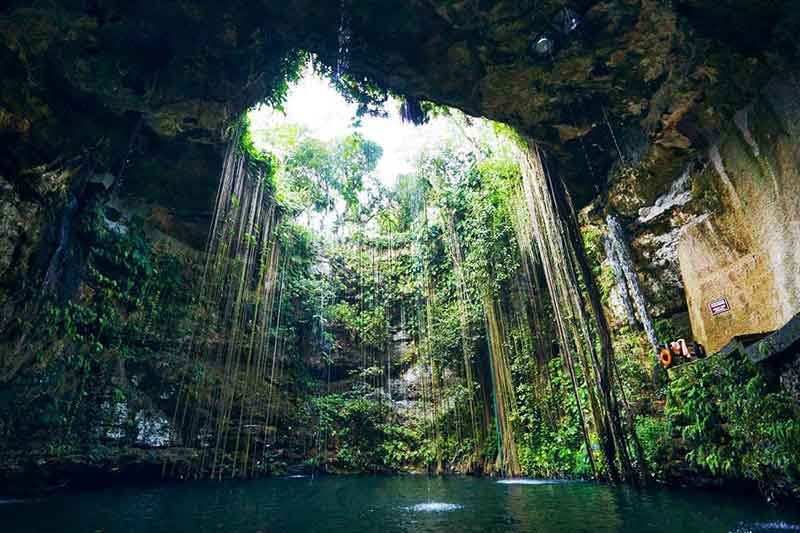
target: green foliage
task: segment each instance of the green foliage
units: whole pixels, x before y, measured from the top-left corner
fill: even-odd
[[[652,348],[644,331],[626,326],[622,326],[617,331],[613,340],[620,380],[628,397],[640,399],[644,402],[648,402],[652,400],[663,400],[666,392],[661,384],[654,383],[653,372],[664,372],[659,363],[652,353]]]
[[[602,302],[607,306],[609,305],[609,299],[612,290],[617,284],[615,277],[612,270],[611,266],[606,263],[603,263],[592,267],[599,290]]]
[[[588,262],[592,266],[595,276],[600,275],[600,267],[604,259],[605,250],[604,248],[603,235],[599,228],[591,225],[581,227],[581,233],[583,238],[583,242]]]
[[[655,321],[654,326],[657,338],[660,343],[665,343],[676,340],[676,332],[671,320],[665,319],[659,319]]]
[[[591,472],[579,427],[577,408],[574,397],[569,390],[570,385],[557,360],[552,360],[549,364],[550,381],[548,394],[537,390],[532,383],[522,383],[517,386],[517,399],[519,407],[519,427],[518,446],[522,468],[526,476],[549,478],[572,478],[591,477]],[[553,413],[558,413],[554,418]]]
[[[672,439],[669,423],[664,416],[646,416],[636,418],[636,431],[643,449],[649,470],[656,480],[663,482],[667,480],[669,468],[673,460]]]
[[[769,497],[800,494],[800,429],[797,407],[787,393],[772,390],[765,378],[746,357],[717,355],[682,367],[680,377],[670,384],[666,412],[672,430],[683,439],[687,448],[686,460],[715,476],[749,479],[757,482],[764,493]]]
[[[330,143],[311,138],[302,139],[287,157],[284,170],[288,180],[288,188],[296,197],[299,204],[319,212],[334,211],[338,201],[344,202],[347,217],[357,222],[362,214],[358,194],[363,190],[365,181],[371,178],[382,155],[382,149],[377,144],[364,138],[358,132]]]
[[[389,470],[397,472],[407,469],[409,465],[420,464],[431,464],[432,460],[430,454],[426,454],[426,450],[422,450],[418,447],[422,438],[417,429],[398,423],[390,423],[382,425],[382,431],[384,438],[380,445],[380,455],[382,462]]]
[[[174,397],[165,396],[176,376],[177,358],[166,353],[173,339],[185,334],[182,323],[191,304],[192,287],[188,280],[193,266],[183,258],[154,248],[137,221],[124,226],[109,226],[102,208],[90,207],[80,215],[78,231],[86,258],[85,274],[75,299],[62,303],[49,293],[42,297],[40,322],[34,336],[44,342],[37,354],[36,363],[21,373],[0,395],[0,431],[5,430],[0,451],[10,452],[22,445],[15,439],[23,439],[26,453],[61,456],[72,453],[88,454],[90,459],[107,455],[110,448],[128,444],[136,434],[130,419],[123,421],[114,406],[137,403],[146,397],[156,398],[165,410]],[[122,435],[120,439],[107,436],[112,429]],[[121,376],[136,379],[135,386]]]
[[[385,106],[389,98],[389,91],[376,81],[365,77],[357,77],[347,72],[337,72],[335,68],[324,63],[317,58],[313,58],[312,66],[317,73],[330,80],[331,85],[341,94],[348,103],[357,104],[357,111],[356,120],[366,115],[373,116],[386,116]]]
[[[259,103],[279,110],[283,110],[283,105],[290,85],[300,79],[303,69],[310,59],[308,52],[298,49],[287,50],[279,46],[275,46],[274,40],[266,33],[258,31],[252,37],[256,44],[258,52],[266,56],[258,59],[270,65],[270,75],[266,77],[261,76],[259,81],[266,81]],[[243,65],[250,65],[251,77],[257,75],[252,69],[253,61],[242,61]]]
[[[368,397],[369,391],[364,387],[357,387],[345,394],[332,394],[313,399],[313,405],[319,416],[318,430],[327,448],[323,461],[335,469],[354,472],[375,472],[401,469],[419,460],[419,433],[398,423],[394,418],[390,404]]]

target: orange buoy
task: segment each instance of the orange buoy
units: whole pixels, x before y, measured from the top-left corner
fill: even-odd
[[[670,367],[672,360],[672,353],[667,347],[662,347],[659,353],[659,359],[661,363],[664,367]]]

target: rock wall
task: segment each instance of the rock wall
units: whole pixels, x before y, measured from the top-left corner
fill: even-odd
[[[603,189],[609,169],[621,175],[612,185],[609,202],[627,223],[644,288],[656,316],[673,316],[686,310],[676,248],[681,228],[710,211],[703,201],[685,199],[688,183],[694,189],[700,167],[693,163],[716,142],[725,125],[768,79],[798,64],[797,30],[800,16],[790,0],[764,2],[696,0],[459,1],[365,0],[320,3],[309,0],[216,3],[197,0],[154,2],[11,2],[0,3],[0,211],[5,215],[0,227],[0,333],[8,329],[1,319],[19,313],[11,303],[29,278],[38,284],[44,269],[33,265],[36,255],[52,256],[57,212],[66,205],[71,187],[97,173],[122,179],[121,194],[144,210],[154,226],[197,247],[202,245],[209,218],[208,204],[218,177],[225,132],[242,112],[257,102],[273,102],[294,74],[303,51],[313,52],[328,69],[342,68],[348,76],[340,87],[373,107],[387,91],[444,104],[506,123],[544,144],[556,156],[579,206]],[[565,34],[554,26],[554,16],[569,6],[581,21],[576,30]],[[787,270],[775,278],[776,290],[788,290],[793,272],[780,260],[769,264],[772,271]],[[36,188],[54,176],[63,194],[41,195]],[[544,34],[553,40],[552,54],[538,54],[532,45]],[[83,173],[65,174],[66,162],[78,158],[86,163]]]
[[[51,250],[43,250],[42,243],[57,241],[56,215],[61,211],[55,208],[66,203],[71,181],[81,168],[81,160],[57,161],[49,165],[39,165],[27,170],[21,175],[22,181],[0,174],[0,369],[8,364],[5,359],[10,349],[5,346],[2,331],[9,329],[9,338],[19,334],[19,324],[15,323],[14,318],[26,304],[26,300],[30,297],[29,288],[42,286],[41,277],[48,265]]]
[[[679,241],[678,252],[694,334],[711,350],[718,350],[734,335],[768,332],[780,328],[800,310],[800,145],[800,79],[793,75],[770,84],[759,99],[737,114],[733,125],[709,151],[710,164],[705,169],[706,194],[713,194],[717,209],[684,231]],[[730,311],[712,312],[711,304],[725,298]]]
[[[766,84],[759,96],[733,116],[703,152],[659,177],[646,171],[647,160],[624,167],[620,165],[610,181],[608,192],[583,212],[585,224],[604,231],[602,214],[612,212],[621,215],[651,316],[672,319],[676,335],[690,335],[712,352],[721,349],[733,336],[777,330],[800,310],[800,223],[800,137],[800,79],[796,73]],[[622,290],[613,281],[608,288],[610,312],[617,327],[627,323]]]

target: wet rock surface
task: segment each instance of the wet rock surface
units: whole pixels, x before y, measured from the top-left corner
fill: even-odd
[[[568,4],[561,0],[510,2],[358,2],[346,3],[344,15],[338,2],[321,5],[307,0],[221,5],[186,0],[159,4],[145,2],[130,6],[102,2],[84,10],[66,2],[43,6],[9,2],[0,15],[1,59],[5,69],[1,127],[10,140],[11,166],[18,169],[102,142],[107,147],[109,163],[119,162],[138,123],[163,142],[219,143],[226,128],[237,114],[260,100],[270,98],[295,49],[314,51],[329,65],[339,64],[339,31],[345,15],[351,38],[346,64],[355,80],[365,76],[392,90],[512,124],[560,152],[579,190],[590,180],[583,149],[587,149],[599,180],[617,155],[608,127],[618,130],[617,146],[630,134],[645,137],[649,148],[638,154],[657,176],[702,145],[734,109],[744,104],[775,69],[782,68],[793,56],[762,53],[789,45],[795,22],[787,2],[773,2],[759,10],[759,32],[749,32],[753,44],[742,50],[723,35],[704,31],[712,27],[749,26],[753,6],[718,10],[713,2],[695,1],[690,7],[649,0],[570,3],[582,23],[567,34],[553,26],[556,14]],[[556,42],[551,58],[532,54],[531,43],[541,34],[551,35]]]
[[[0,231],[0,268],[13,260],[23,275],[33,250],[42,244],[43,211],[63,206],[76,175],[65,174],[56,161],[90,155],[93,173],[122,174],[122,195],[143,209],[146,218],[166,233],[202,248],[221,159],[221,144],[231,121],[252,104],[273,98],[299,49],[314,52],[328,65],[346,65],[347,74],[402,94],[447,105],[509,124],[549,146],[580,205],[599,193],[609,171],[631,178],[611,181],[625,199],[614,203],[620,213],[650,223],[686,200],[680,173],[775,72],[796,61],[793,31],[798,22],[788,2],[772,2],[758,10],[746,2],[720,8],[714,2],[584,1],[569,4],[581,23],[568,34],[554,26],[554,16],[567,4],[560,0],[513,2],[358,2],[321,4],[307,1],[217,4],[183,0],[166,3],[121,4],[102,2],[82,7],[64,1],[48,4],[7,2],[0,13],[0,63],[4,70],[0,116],[3,227]],[[661,237],[641,243],[659,272],[672,246]],[[674,269],[662,284],[654,272],[646,290],[665,300],[676,295]],[[714,28],[749,27],[757,10],[758,30],[744,47],[728,33]],[[555,44],[551,57],[537,56],[530,47],[537,35],[551,35]],[[349,42],[346,58],[341,58],[339,37],[346,20]]]

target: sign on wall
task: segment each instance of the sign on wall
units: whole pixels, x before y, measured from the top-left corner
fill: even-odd
[[[709,304],[709,308],[712,316],[717,316],[726,313],[730,311],[730,307],[729,303],[727,299],[723,297],[712,301]]]

